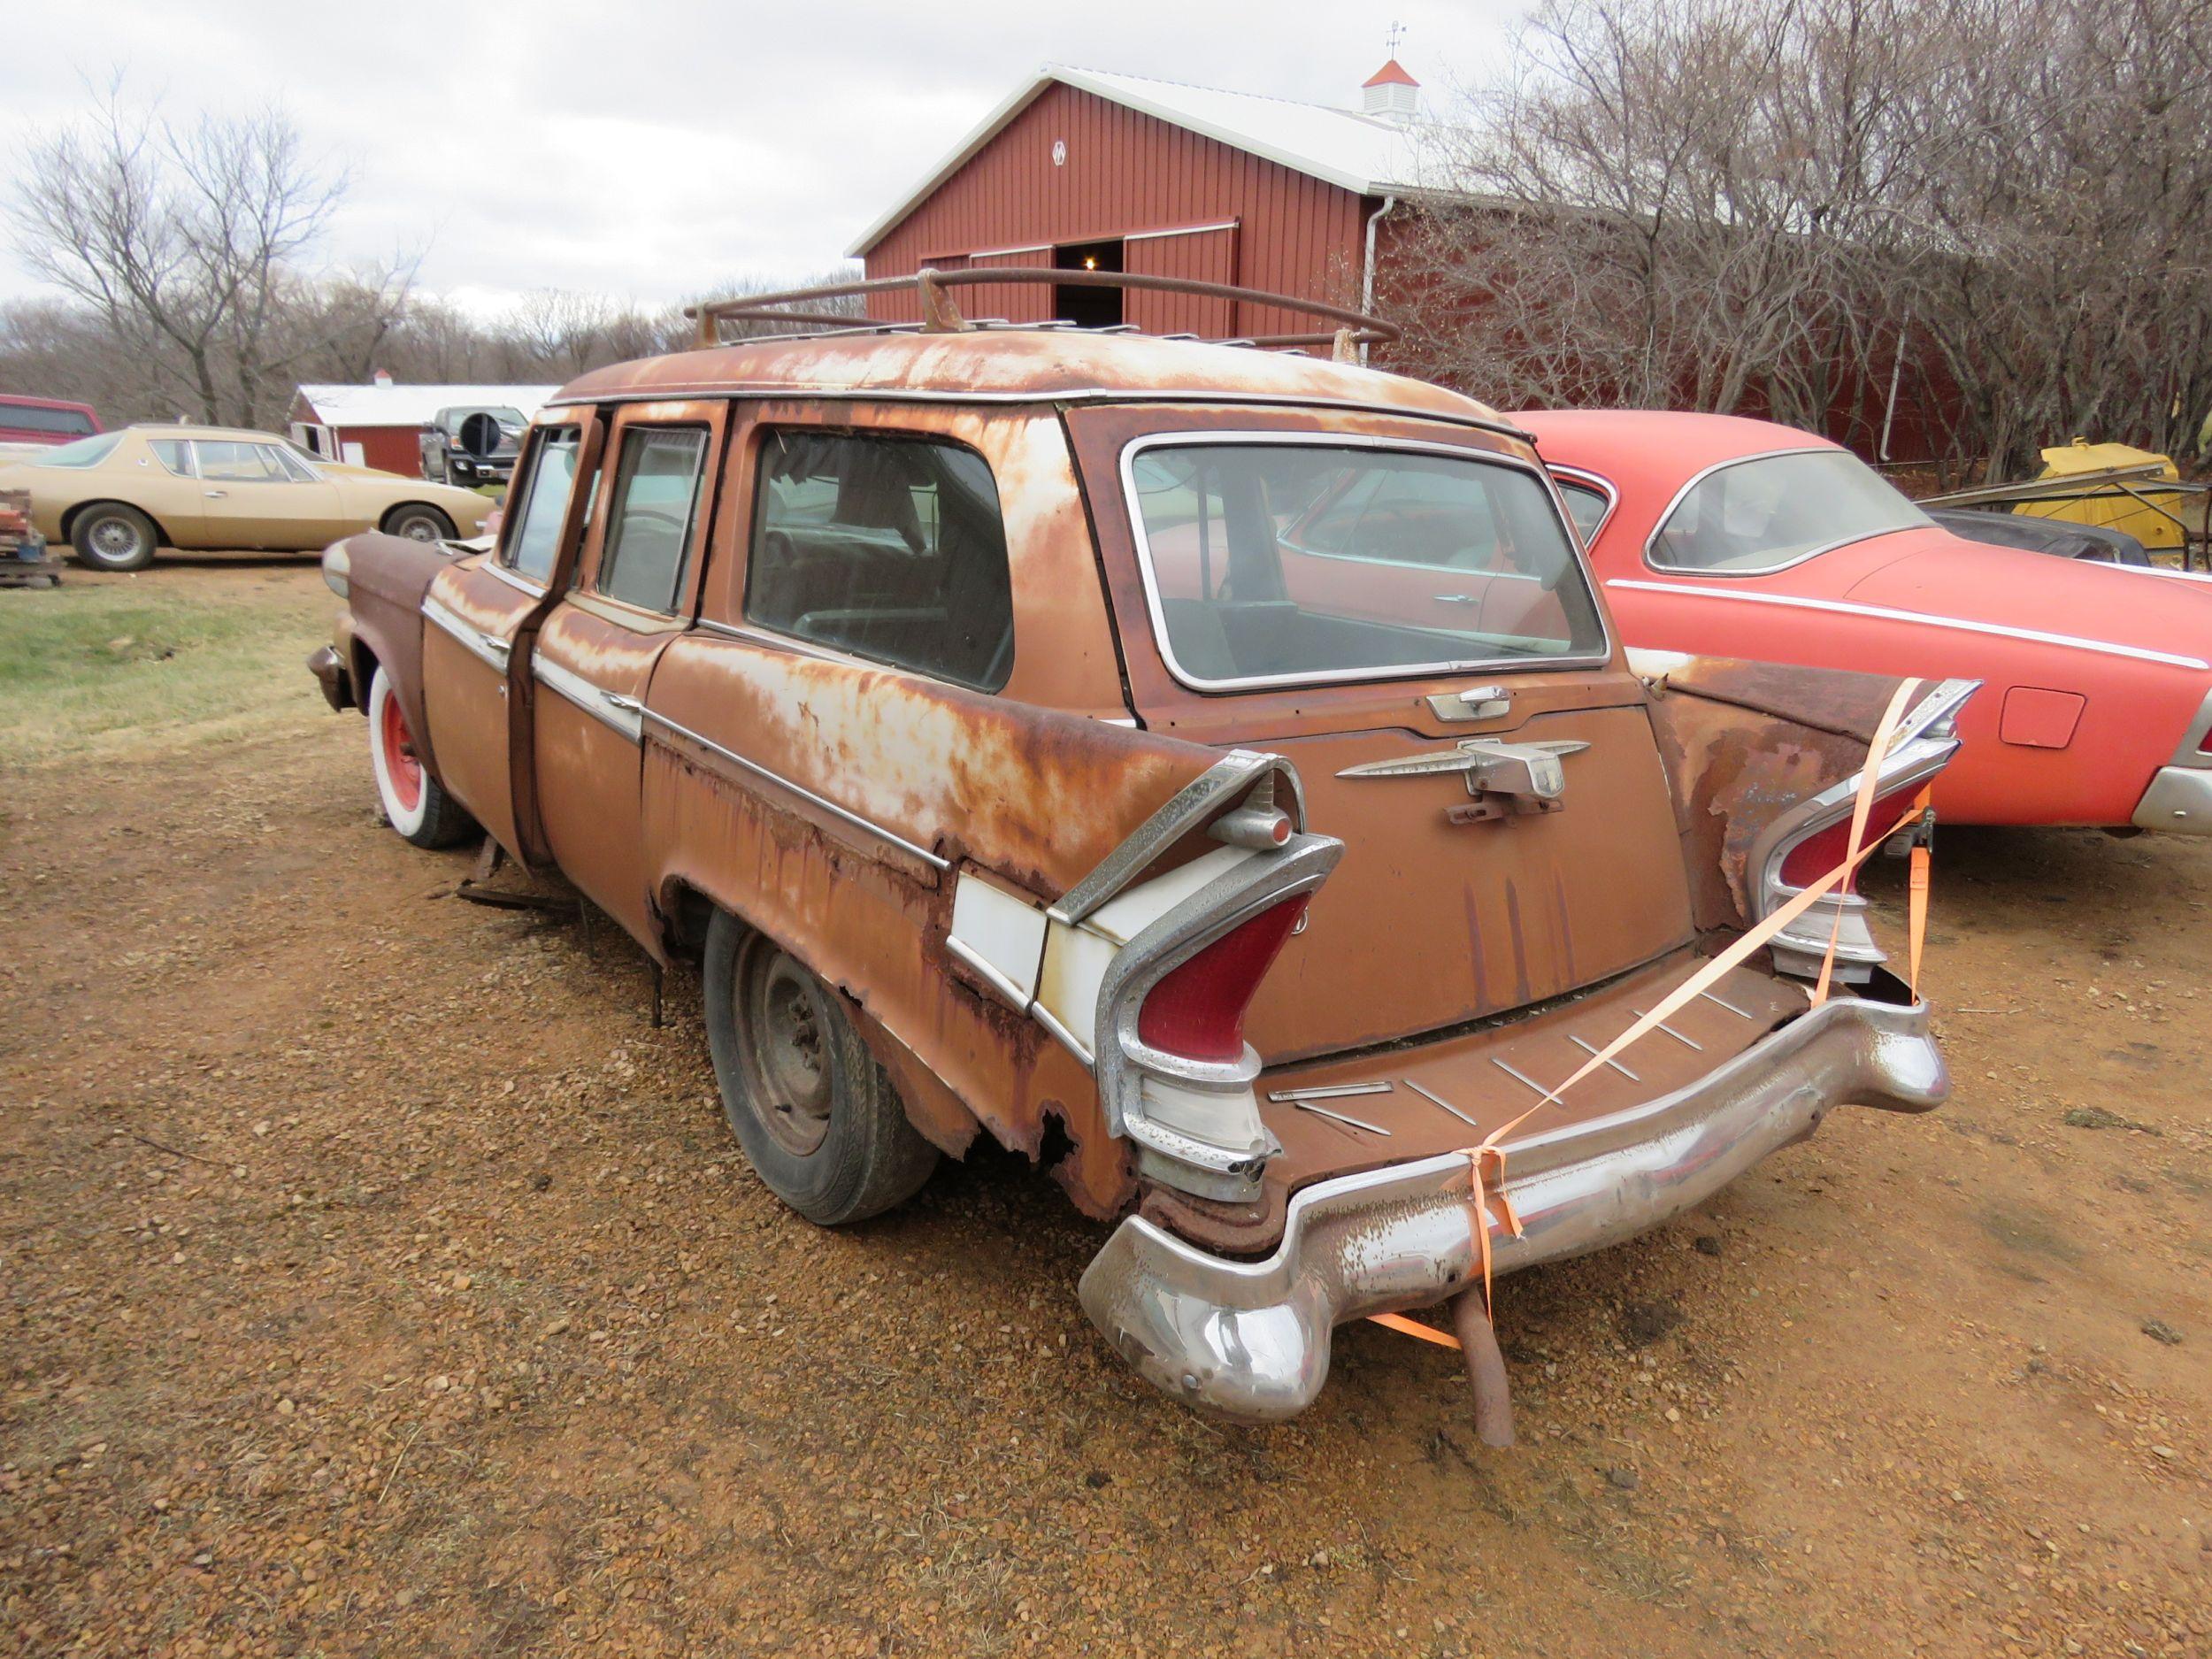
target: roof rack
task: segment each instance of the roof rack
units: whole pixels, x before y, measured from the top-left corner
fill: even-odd
[[[812,332],[782,338],[857,334],[952,333],[1015,328],[1123,334],[1136,332],[1127,324],[1081,330],[1062,319],[1025,324],[972,321],[962,315],[948,290],[957,287],[1009,284],[1098,287],[1174,293],[1268,306],[1333,322],[1334,329],[1304,334],[1209,338],[1207,342],[1282,349],[1331,345],[1340,361],[1354,359],[1360,346],[1393,342],[1400,336],[1396,326],[1370,314],[1311,299],[1193,279],[1128,273],[1033,267],[972,267],[945,271],[926,266],[910,274],[705,302],[684,311],[697,325],[696,347],[705,349],[726,343],[720,334],[723,322],[787,323]],[[877,321],[848,313],[806,308],[809,303],[908,290],[918,295],[922,316],[919,321]],[[1161,338],[1198,340],[1205,337],[1179,331]]]

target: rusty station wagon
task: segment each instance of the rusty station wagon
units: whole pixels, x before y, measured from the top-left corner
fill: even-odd
[[[587,373],[531,421],[495,548],[469,554],[371,533],[333,546],[325,566],[348,604],[312,665],[334,706],[365,712],[377,790],[394,829],[426,847],[482,833],[531,871],[557,871],[662,963],[699,959],[712,1057],[727,1118],[760,1178],[804,1217],[834,1225],[887,1210],[986,1134],[1041,1162],[1087,1215],[1118,1223],[1081,1282],[1084,1307],[1118,1352],[1171,1395],[1251,1421],[1298,1412],[1323,1386],[1338,1323],[1455,1300],[1455,1322],[1483,1337],[1481,1278],[1618,1241],[1701,1200],[1846,1102],[1920,1111],[1947,1091],[1925,1009],[1885,964],[1853,894],[1827,897],[1504,1143],[1517,1233],[1472,1198],[1466,1147],[1527,1109],[1744,931],[1839,861],[1861,770],[1897,681],[1714,659],[1635,660],[1610,628],[1557,493],[1525,435],[1476,401],[1348,362],[1133,334],[966,325],[926,278],[926,325],[756,339]],[[1965,683],[1943,682],[1912,702],[1875,763],[1886,818],[1949,758]],[[1809,994],[1832,933],[1842,995]]]

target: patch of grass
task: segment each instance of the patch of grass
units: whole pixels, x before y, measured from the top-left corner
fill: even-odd
[[[58,589],[0,591],[0,758],[19,764],[51,764],[252,735],[312,716],[323,708],[303,660],[327,635],[332,601],[323,588],[285,576],[242,581],[228,572],[177,569],[121,583],[65,580]]]

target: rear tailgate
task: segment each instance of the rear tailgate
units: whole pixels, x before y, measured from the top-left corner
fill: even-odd
[[[1286,756],[1300,771],[1311,825],[1346,841],[1344,859],[1313,902],[1310,926],[1265,980],[1247,1022],[1252,1043],[1274,1064],[1431,1033],[1525,1007],[1610,978],[1686,944],[1691,935],[1689,901],[1669,787],[1645,709],[1640,703],[1545,712],[1501,734],[1517,743],[1583,742],[1590,747],[1562,757],[1565,784],[1562,810],[1456,824],[1447,814],[1470,803],[1464,772],[1340,776],[1348,767],[1424,756],[1455,757],[1456,739],[1402,727],[1252,740],[1250,746]]]

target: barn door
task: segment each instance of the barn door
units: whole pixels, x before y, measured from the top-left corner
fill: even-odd
[[[1125,269],[1129,273],[1233,285],[1237,279],[1237,224],[1233,222],[1128,235],[1124,242]],[[1132,288],[1126,297],[1126,319],[1145,334],[1194,333],[1208,338],[1229,338],[1246,324],[1235,315],[1238,307],[1227,299]]]

